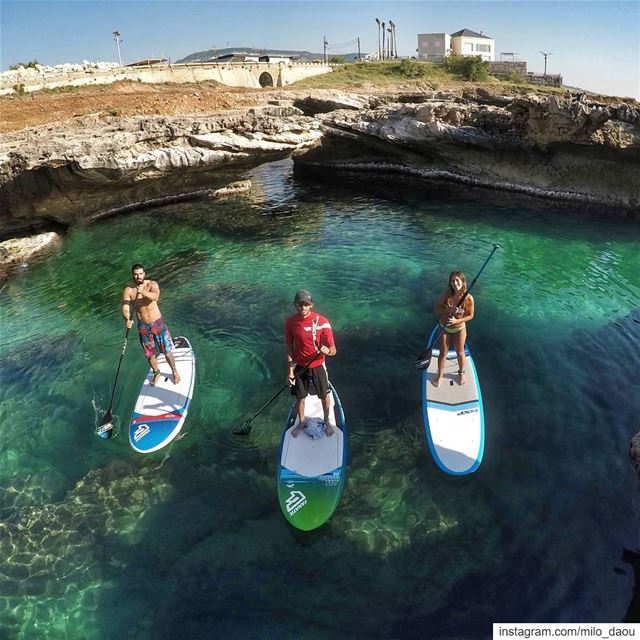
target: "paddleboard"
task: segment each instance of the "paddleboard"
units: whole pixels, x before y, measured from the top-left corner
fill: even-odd
[[[325,435],[318,439],[313,439],[303,431],[294,439],[290,434],[299,422],[295,401],[287,418],[279,449],[278,492],[280,507],[285,518],[295,528],[305,531],[314,530],[329,520],[337,507],[342,495],[346,478],[347,456],[347,433],[343,409],[338,394],[331,384],[331,398],[330,421],[335,433],[329,437]],[[323,419],[322,402],[315,392],[311,383],[309,393],[305,401],[305,419]]]
[[[437,378],[439,347],[434,347],[428,369],[422,371],[422,400],[423,418],[427,440],[432,456],[440,469],[451,475],[465,475],[474,472],[481,463],[484,451],[484,413],[479,381],[474,361],[469,346],[465,344],[466,363],[465,368],[467,382],[464,386],[459,384],[458,367],[456,352],[452,349],[448,350],[444,374],[439,386],[435,387],[432,383]],[[431,343],[438,328],[437,324],[430,335],[427,348]]]
[[[178,337],[173,340],[176,365],[181,378],[178,384],[174,384],[171,369],[164,355],[160,354],[157,359],[161,377],[156,385],[150,385],[154,375],[150,369],[141,388],[129,426],[129,438],[132,448],[139,453],[149,453],[159,450],[175,439],[184,424],[193,394],[195,381],[195,357],[190,342],[184,337]]]

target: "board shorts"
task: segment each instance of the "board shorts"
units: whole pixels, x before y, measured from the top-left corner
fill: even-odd
[[[320,398],[326,397],[330,391],[330,389],[327,372],[324,365],[320,365],[303,372],[296,380],[291,389],[291,393],[300,399],[306,398],[309,392],[309,387],[312,382],[315,389],[316,395]],[[294,372],[294,376],[298,374],[304,367],[296,365]]]
[[[170,333],[161,315],[158,319],[151,323],[145,323],[138,321],[138,330],[141,344],[143,348],[145,357],[148,359],[161,353],[167,354],[171,352],[174,347]]]

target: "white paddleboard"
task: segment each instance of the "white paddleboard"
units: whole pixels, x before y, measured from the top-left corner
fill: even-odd
[[[422,382],[422,396],[423,418],[427,441],[434,460],[440,469],[451,475],[465,475],[474,472],[479,466],[482,460],[484,451],[484,413],[481,392],[475,364],[467,344],[465,344],[466,363],[465,368],[467,383],[463,385],[459,384],[457,356],[455,350],[448,350],[444,374],[437,388],[431,383],[437,378],[439,349],[435,347],[432,352],[432,356],[428,369],[423,371]],[[429,345],[437,329],[437,324],[429,339]]]
[[[303,429],[295,439],[291,434],[294,428],[300,423],[294,403],[290,410],[281,440],[279,453],[278,494],[282,513],[291,525],[301,530],[308,531],[316,528],[327,522],[339,504],[345,486],[347,462],[346,423],[341,403],[335,388],[331,384],[330,403],[330,422],[334,431],[333,435],[312,439]],[[324,415],[321,399],[313,392],[305,398],[305,418],[322,420]]]
[[[173,340],[175,347],[173,353],[181,380],[176,386],[173,381],[173,376],[164,354],[160,354],[157,359],[161,376],[156,385],[150,385],[154,375],[150,369],[142,386],[129,426],[129,439],[133,450],[142,453],[149,453],[159,450],[175,439],[184,424],[193,394],[195,382],[195,357],[190,342],[184,337],[178,337]]]

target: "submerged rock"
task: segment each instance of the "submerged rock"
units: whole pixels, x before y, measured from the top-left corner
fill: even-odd
[[[630,455],[636,467],[636,469],[640,471],[640,431],[632,437],[630,444]]]
[[[20,238],[10,239],[0,243],[0,282],[14,271],[34,258],[50,252],[59,246],[61,242],[61,236],[55,232],[48,232]]]

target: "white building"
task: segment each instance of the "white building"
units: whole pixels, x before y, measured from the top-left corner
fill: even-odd
[[[418,34],[418,59],[429,61],[439,62],[449,55],[479,56],[486,61],[495,61],[495,40],[481,33],[477,33],[468,29],[463,29],[450,35],[446,33],[438,33]]]
[[[426,34],[418,34],[418,59],[435,62],[441,62],[447,56],[451,54],[451,36],[446,33],[428,33]]]
[[[482,32],[477,33],[468,29],[463,29],[451,35],[451,42],[454,55],[471,56],[479,56],[486,61],[494,61],[495,57],[495,39],[485,36]]]

